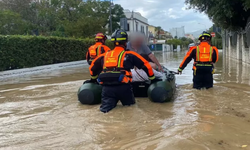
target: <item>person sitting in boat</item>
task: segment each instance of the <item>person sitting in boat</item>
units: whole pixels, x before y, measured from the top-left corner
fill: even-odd
[[[139,54],[146,60],[147,60],[153,69],[158,70],[158,66],[153,62],[152,61],[148,55],[146,54]]]
[[[139,69],[135,67],[136,68],[132,69],[131,70],[133,76],[132,77],[132,82],[143,81],[147,81],[148,79],[148,77],[145,71],[141,69]],[[152,68],[156,78],[159,79],[161,79],[166,71],[167,69],[163,66],[162,65],[163,71],[164,72],[161,72],[157,71],[158,66],[154,63],[151,62],[151,60],[148,55],[144,54],[141,54],[141,55],[144,59],[148,61]]]
[[[141,55],[147,55],[150,59],[150,61],[149,61],[152,67],[156,67],[154,68],[159,71],[163,71],[163,69],[159,62],[155,56],[151,51],[147,45],[146,46],[145,39],[145,35],[139,32],[134,32],[136,33],[131,33],[130,36],[130,40],[127,45],[127,50],[133,51]]]
[[[138,54],[132,51],[127,51],[126,49],[128,38],[128,34],[123,30],[116,30],[111,37],[111,41],[114,43],[115,47],[114,49],[110,51],[100,55],[95,59],[93,61],[89,69],[91,78],[87,83],[95,83],[99,82],[102,86],[102,103],[100,107],[100,111],[106,113],[110,111],[116,107],[119,100],[120,100],[123,106],[129,106],[135,104],[135,100],[131,84],[132,78],[132,74],[130,70],[135,67],[145,70],[151,83],[157,82],[154,75],[153,70],[148,61],[147,61],[142,57]]]
[[[136,82],[141,81],[141,82],[146,81],[148,81],[148,76],[146,72],[142,69],[139,69],[135,67],[134,69],[131,69],[132,77],[132,82]],[[156,79],[160,79],[162,78],[164,74],[155,70],[154,68],[153,70],[154,74]]]

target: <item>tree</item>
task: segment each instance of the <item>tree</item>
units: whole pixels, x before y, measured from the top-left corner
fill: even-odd
[[[185,0],[186,4],[189,4],[189,8],[192,8],[197,10],[201,12],[205,12],[214,23],[225,29],[235,30],[239,30],[245,27],[248,19],[250,15],[250,1],[248,0]]]
[[[8,10],[13,12],[19,14],[22,19],[22,20],[26,22],[28,26],[27,27],[31,32],[34,31],[38,31],[45,32],[43,31],[47,29],[45,28],[52,28],[50,27],[56,23],[54,23],[55,19],[56,13],[51,11],[53,9],[50,9],[49,3],[45,1],[40,2],[42,3],[33,2],[30,0],[2,0],[0,3],[0,10]],[[24,31],[23,34],[25,34]]]
[[[187,47],[190,43],[193,43],[193,40],[185,37],[183,37],[179,39],[176,38],[171,40],[166,41],[168,42],[166,43],[174,46],[175,49],[178,45]]]
[[[125,16],[123,7],[121,5],[115,4],[113,8],[112,9],[112,25],[113,29],[119,29],[120,27],[120,23],[119,25],[120,21],[120,18],[126,18],[126,16]]]
[[[104,27],[106,27],[107,26],[110,30],[110,5],[111,5],[109,1],[103,1],[89,0],[83,5],[88,6],[88,8],[85,7],[85,9],[91,9],[87,13],[91,12],[95,14],[95,17],[99,17],[100,18],[105,19],[105,23],[101,25]],[[112,30],[115,30],[120,28],[120,18],[124,18],[126,17],[123,11],[124,10],[123,7],[120,6],[122,5],[116,4],[111,7],[112,26]]]
[[[162,30],[163,29],[159,26],[155,28],[156,34],[157,32],[158,39],[160,39],[160,33]]]
[[[106,27],[109,26],[110,3],[108,1],[104,1],[88,0],[84,2],[81,0],[56,0],[36,2],[32,0],[0,0],[0,10],[8,10],[16,14],[18,14],[23,22],[26,22],[27,29],[19,32],[21,34],[25,34],[29,31],[31,31],[27,33],[35,33],[36,35],[55,36],[63,36],[86,37],[91,37],[98,32],[104,32],[107,30]],[[122,6],[116,4],[112,9],[112,23],[113,29],[119,28],[120,17],[121,18],[125,17]]]
[[[174,49],[175,48],[179,45],[182,45],[182,41],[179,39],[171,39],[173,40],[169,40],[168,39],[167,44],[173,45]]]
[[[6,35],[23,34],[23,31],[26,31],[26,24],[22,19],[20,15],[11,11],[7,10],[0,10],[0,34]]]
[[[104,32],[106,29],[103,27],[106,25],[107,15],[104,11],[106,11],[102,8],[104,8],[103,3],[99,1],[88,1],[84,3],[81,3],[81,1],[75,2],[75,0],[66,0],[68,1],[63,1],[59,6],[61,5],[61,8],[57,8],[58,18],[58,23],[61,24],[64,29],[67,36],[80,37],[90,37],[97,33],[98,32]]]
[[[216,33],[216,36],[212,38],[212,42],[211,40],[212,44],[213,45],[220,49],[222,48],[222,38],[220,34]],[[213,27],[214,26],[210,27],[208,31],[209,33],[213,32]]]

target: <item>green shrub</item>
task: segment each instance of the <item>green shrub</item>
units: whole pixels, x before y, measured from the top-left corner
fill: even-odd
[[[222,49],[222,39],[220,38],[214,37],[216,38],[212,38],[212,45],[216,46],[218,49]]]
[[[89,47],[94,43],[94,39],[84,39],[64,38],[54,37],[32,36],[0,36],[0,71],[38,66],[58,63],[76,61],[80,60],[84,60],[86,56],[85,55]],[[105,43],[111,48],[113,48],[112,44],[109,40]]]

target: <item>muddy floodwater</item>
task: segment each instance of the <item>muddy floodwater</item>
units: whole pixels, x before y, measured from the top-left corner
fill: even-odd
[[[216,73],[214,76],[215,84],[213,89],[199,91],[192,89],[192,63],[190,63],[181,76],[177,75],[177,92],[173,103],[158,104],[154,103],[144,98],[137,98],[137,104],[130,107],[123,107],[120,105],[109,113],[105,115],[99,111],[99,105],[91,106],[85,106],[78,103],[76,94],[83,81],[89,78],[88,70],[88,66],[83,66],[80,68],[73,68],[50,72],[37,75],[16,78],[6,81],[0,82],[0,149],[9,150],[47,150],[54,149],[109,150],[221,150],[250,150],[250,66],[230,59],[224,58],[222,52],[220,52],[220,59],[216,66]],[[157,52],[155,54],[162,64],[171,70],[176,70],[181,62],[186,52]]]

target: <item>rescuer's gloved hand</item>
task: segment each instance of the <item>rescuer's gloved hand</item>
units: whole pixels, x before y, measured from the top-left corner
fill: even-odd
[[[93,83],[98,83],[97,80],[98,79],[91,79],[90,82]]]
[[[152,80],[151,79],[151,84],[155,83],[160,80],[157,80],[156,78]]]
[[[177,73],[181,75],[182,73],[182,69],[179,68],[177,71],[179,72]]]
[[[212,74],[216,73],[215,72],[215,70],[216,69],[212,68]]]
[[[163,73],[168,73],[168,71],[169,71],[166,67],[162,66],[163,70]]]
[[[96,79],[89,79],[91,80],[87,80],[82,84],[89,83],[98,83]]]

